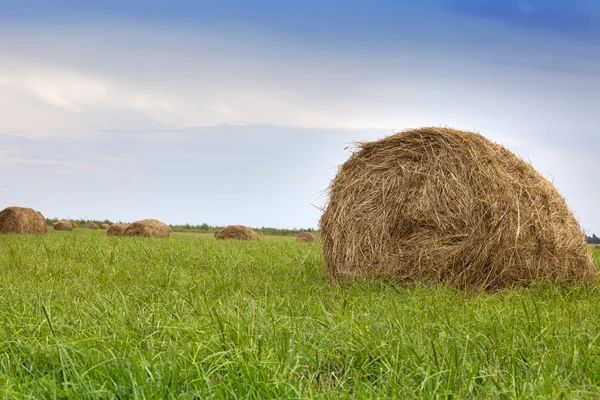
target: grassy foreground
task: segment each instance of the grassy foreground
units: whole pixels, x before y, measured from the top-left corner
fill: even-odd
[[[296,244],[292,238],[267,238],[259,243],[217,242],[210,235],[175,233],[169,240],[107,237],[105,232],[80,229],[73,232],[52,231],[46,236],[0,235],[0,393],[6,398],[417,398],[597,398],[600,394],[600,289],[596,286],[554,288],[546,285],[491,294],[470,295],[445,287],[409,287],[383,283],[361,283],[339,287],[330,286],[321,263],[318,245]],[[595,253],[596,263],[600,265],[600,253]]]

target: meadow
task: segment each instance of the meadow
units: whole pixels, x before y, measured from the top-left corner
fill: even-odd
[[[0,391],[4,398],[182,398],[462,398],[597,398],[600,394],[600,289],[597,285],[556,287],[544,284],[492,293],[467,293],[445,286],[418,286],[389,282],[357,282],[352,284],[330,285],[316,244],[296,244],[293,237],[266,236],[259,242],[216,241],[208,234],[175,232],[167,239],[107,236],[105,231],[76,230],[71,232],[49,230],[48,235],[0,235]],[[600,265],[600,250],[594,250],[595,265]]]

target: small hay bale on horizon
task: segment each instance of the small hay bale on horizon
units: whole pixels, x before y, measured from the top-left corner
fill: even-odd
[[[89,229],[95,230],[99,229],[97,224],[93,222],[89,222],[86,224],[86,228]]]
[[[71,231],[74,229],[72,224],[68,221],[60,221],[52,225],[54,229],[54,230],[58,230]]]
[[[136,236],[145,237],[164,238],[168,238],[172,230],[171,228],[160,221],[155,219],[145,219],[134,222],[128,226],[123,232],[123,236]]]
[[[125,230],[129,225],[130,224],[121,224],[117,223],[110,226],[110,227],[107,231],[107,235],[112,236],[123,236],[123,233]]]
[[[10,206],[1,211],[0,212],[0,233],[31,234],[47,234],[47,225],[44,216],[39,212],[33,209],[24,207]]]
[[[499,289],[519,285],[527,286],[537,281],[556,283],[578,283],[596,281],[598,275],[587,247],[584,233],[563,198],[549,181],[543,177],[531,166],[503,147],[476,133],[447,128],[426,127],[401,132],[376,141],[359,143],[358,148],[340,168],[328,188],[328,202],[319,222],[324,263],[332,280],[349,280],[360,277],[398,279],[406,282],[447,283],[469,290]]]
[[[227,239],[236,240],[259,240],[259,237],[257,233],[251,229],[243,225],[230,225],[218,231],[214,234],[215,239],[220,240],[229,240]]]
[[[108,223],[104,223],[100,225],[100,229],[107,230],[109,229],[111,225],[107,224]]]
[[[300,232],[302,233],[298,234],[295,240],[295,241],[300,243],[313,242],[315,241],[315,236],[310,232]]]

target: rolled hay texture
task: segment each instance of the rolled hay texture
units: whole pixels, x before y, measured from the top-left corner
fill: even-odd
[[[171,228],[160,221],[153,219],[147,219],[134,222],[128,226],[126,228],[123,233],[123,236],[140,236],[144,237],[167,238],[169,237],[171,232]]]
[[[328,188],[329,199],[319,223],[324,260],[332,280],[360,277],[393,278],[411,282],[444,282],[466,289],[481,290],[531,284],[536,281],[563,282],[583,282],[597,279],[597,274],[586,246],[585,235],[562,197],[550,182],[536,172],[534,168],[503,147],[488,140],[479,134],[447,128],[428,127],[404,131],[377,141],[359,143],[359,147],[341,167]]]
[[[71,231],[74,229],[72,224],[68,221],[60,221],[55,224],[53,224],[54,229],[57,230],[62,230]]]
[[[12,206],[0,211],[0,233],[31,234],[47,234],[47,225],[44,216],[39,212],[30,208]]]
[[[98,225],[96,223],[92,222],[88,222],[86,225],[87,230],[88,229],[92,229],[95,230],[99,229]]]
[[[114,224],[110,226],[107,231],[107,235],[112,236],[123,236],[123,234],[125,230],[129,225],[130,224]]]
[[[100,225],[100,229],[107,230],[110,228],[110,225],[105,223]]]
[[[259,237],[257,233],[251,229],[245,226],[241,225],[230,225],[214,233],[214,235],[217,240],[224,240],[228,239],[239,240],[259,240]]]
[[[309,232],[301,232],[296,238],[296,242],[303,242],[301,243],[308,242],[314,242],[315,240],[315,238],[313,234]]]

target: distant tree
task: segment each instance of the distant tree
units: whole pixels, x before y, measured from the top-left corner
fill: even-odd
[[[600,238],[598,238],[594,233],[591,237],[587,237],[587,242],[590,244],[600,244]]]

